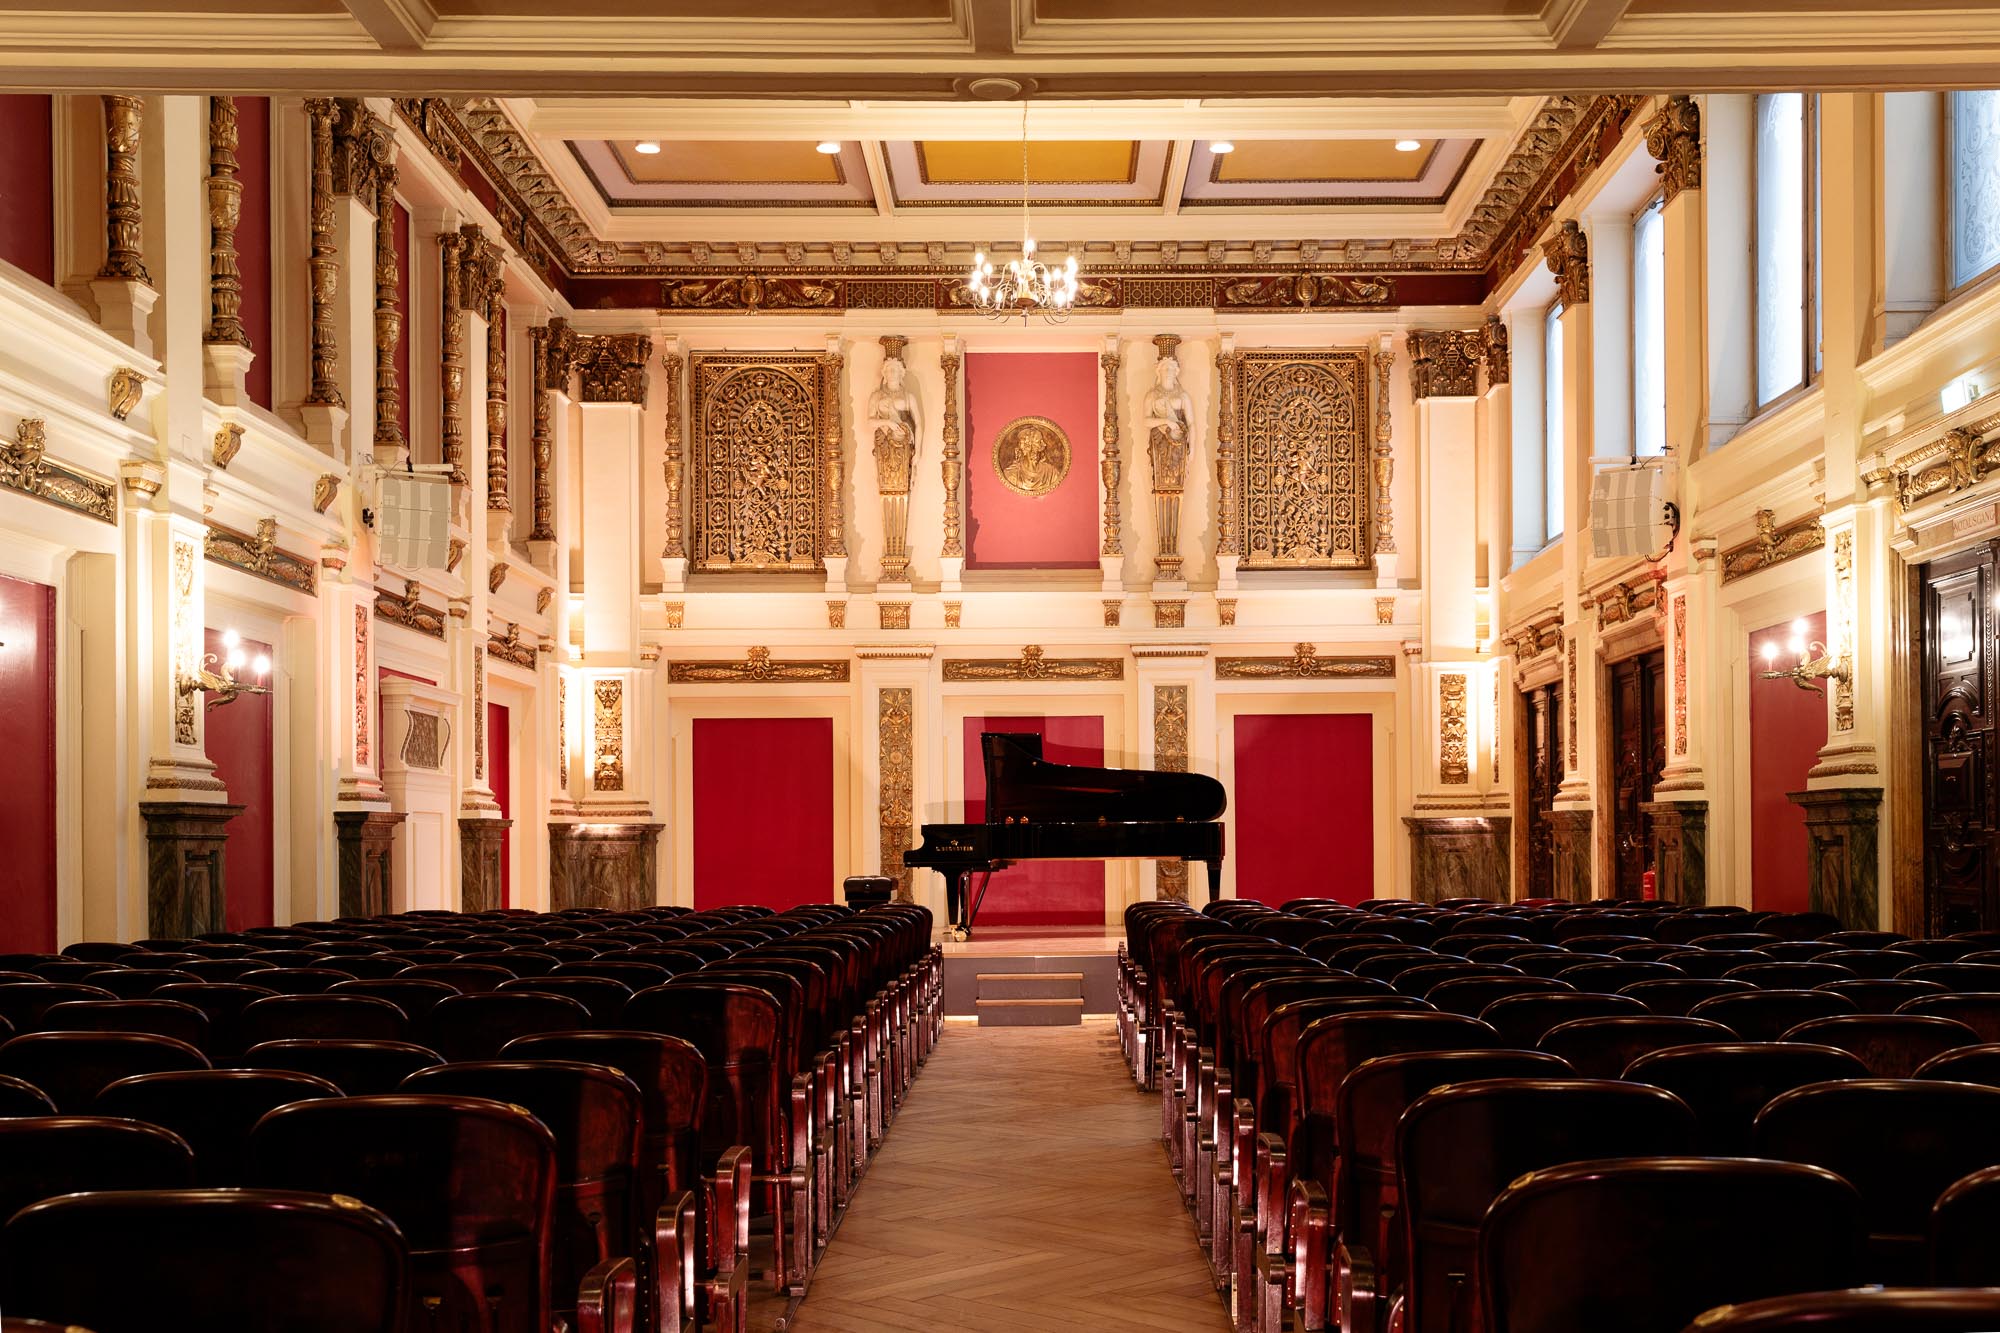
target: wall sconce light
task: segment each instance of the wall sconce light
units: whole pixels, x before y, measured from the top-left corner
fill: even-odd
[[[1837,660],[1825,643],[1806,640],[1804,621],[1794,621],[1792,635],[1784,650],[1797,659],[1791,668],[1778,668],[1776,664],[1781,651],[1776,638],[1767,639],[1761,651],[1767,668],[1760,674],[1767,680],[1790,680],[1802,689],[1824,695],[1824,690],[1817,682],[1828,678],[1851,684],[1851,669],[1844,660]]]
[[[220,659],[213,652],[203,658],[201,668],[192,675],[183,674],[177,678],[177,693],[183,697],[199,692],[210,694],[205,706],[211,709],[229,704],[242,695],[268,695],[271,691],[265,681],[271,669],[270,657],[260,652],[252,661],[242,649],[240,635],[231,628],[222,635],[225,651]],[[237,673],[246,667],[255,674],[257,683],[248,683],[238,679]]]

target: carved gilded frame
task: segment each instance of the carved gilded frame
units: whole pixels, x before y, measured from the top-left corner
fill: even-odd
[[[817,352],[752,352],[748,353],[695,353],[690,357],[692,456],[688,488],[692,570],[703,572],[818,572],[824,570],[832,469],[838,465],[836,422],[829,422],[827,376],[839,374],[839,365]]]
[[[1232,526],[1241,554],[1240,569],[1364,569],[1371,565],[1374,548],[1371,508],[1374,422],[1369,348],[1238,350],[1224,365],[1232,461],[1229,481]]]

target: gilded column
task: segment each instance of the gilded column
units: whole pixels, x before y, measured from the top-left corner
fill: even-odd
[[[334,98],[310,98],[305,103],[310,129],[310,184],[309,193],[310,235],[308,264],[311,307],[311,387],[305,402],[312,406],[345,407],[337,380],[338,343],[334,305],[337,291],[339,264],[334,234],[333,133],[336,110]]]
[[[913,822],[913,738],[914,690],[908,687],[889,687],[878,691],[880,873],[895,880],[895,898],[903,903],[912,901],[910,875],[903,863],[903,855],[909,849]]]
[[[1391,494],[1394,466],[1392,446],[1391,377],[1394,360],[1393,345],[1388,335],[1383,335],[1373,357],[1375,377],[1374,408],[1374,490],[1376,524],[1374,551],[1377,556],[1396,554]]]
[[[383,162],[376,184],[375,206],[376,218],[375,324],[376,340],[376,396],[374,442],[379,454],[407,447],[400,424],[401,388],[396,358],[402,330],[402,316],[396,305],[400,276],[395,241],[396,208],[393,191],[399,174],[393,161]]]
[[[139,166],[143,105],[141,97],[122,95],[104,95],[103,100],[106,142],[106,259],[97,277],[133,281],[150,285],[151,279],[143,259],[143,221]]]
[[[1122,361],[1114,338],[1107,338],[1106,347],[1099,357],[1103,380],[1102,444],[1101,467],[1105,495],[1103,507],[1103,531],[1101,553],[1102,557],[1122,557],[1122,521],[1119,496],[1122,468],[1120,453],[1120,433],[1118,403],[1119,373]]]
[[[210,171],[207,182],[211,237],[210,262],[211,315],[204,341],[211,344],[228,343],[249,347],[249,339],[241,319],[242,284],[234,236],[240,221],[242,186],[238,176],[237,150],[239,141],[236,100],[230,96],[214,96],[209,99],[209,147]]]
[[[940,359],[945,385],[945,400],[941,434],[942,444],[942,477],[944,489],[944,506],[942,556],[949,559],[963,559],[965,555],[962,531],[962,518],[959,494],[962,474],[959,411],[959,383],[962,358],[949,338]]]
[[[1159,771],[1185,773],[1189,767],[1189,736],[1190,690],[1186,684],[1161,684],[1154,687],[1154,746],[1153,767]],[[1189,894],[1187,862],[1164,858],[1156,862],[1156,892],[1160,900],[1187,902]]]
[[[823,426],[823,464],[825,471],[824,555],[833,558],[845,558],[844,505],[845,488],[842,411],[838,384],[845,359],[838,349],[838,339],[829,339],[829,350],[821,356],[819,363]]]
[[[531,541],[553,541],[555,537],[553,522],[552,473],[553,433],[551,391],[559,387],[567,389],[568,365],[568,327],[560,320],[530,329],[531,349],[532,406],[531,423],[532,505]],[[558,362],[563,368],[558,376]]]
[[[451,478],[454,483],[463,481],[464,429],[463,411],[465,323],[464,319],[463,264],[466,237],[462,231],[446,230],[437,235],[441,255],[440,398],[440,436],[442,459],[452,469]]]
[[[682,493],[685,473],[685,465],[681,411],[682,380],[685,359],[676,346],[663,353],[664,385],[664,421],[665,543],[662,553],[664,559],[685,561],[686,551]]]
[[[1215,455],[1217,507],[1216,530],[1219,588],[1235,588],[1235,564],[1241,554],[1236,486],[1237,403],[1239,396],[1240,363],[1234,349],[1233,335],[1224,334],[1216,360],[1218,391],[1218,418]]]
[[[487,349],[487,506],[489,511],[511,512],[507,442],[507,317],[501,287],[496,281],[488,302]]]

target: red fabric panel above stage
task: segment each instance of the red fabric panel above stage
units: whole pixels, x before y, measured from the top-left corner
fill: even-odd
[[[1297,897],[1322,896],[1354,904],[1374,895],[1372,716],[1365,713],[1339,714],[1238,714],[1234,731],[1233,846],[1236,896],[1276,905]]]
[[[763,904],[775,909],[834,900],[834,850],[833,731],[831,718],[698,718],[693,721],[692,782],[694,905],[697,909],[740,903]]]
[[[225,872],[225,930],[234,931],[274,924],[274,771],[272,696],[241,695],[234,702],[207,712],[205,731],[206,754],[217,766],[217,777],[226,784],[229,802],[245,807],[228,825]],[[223,660],[227,652],[221,631],[207,630],[204,651]],[[245,639],[239,645],[248,661],[271,653],[270,646]],[[256,678],[247,666],[240,674],[248,681]]]
[[[1105,865],[1094,861],[1051,861],[1020,864],[992,876],[978,919],[979,925],[1102,925],[1105,918]],[[982,822],[986,816],[986,790],[980,734],[987,731],[1032,733],[1043,737],[1043,757],[1050,762],[1097,767],[1104,766],[1103,717],[1093,716],[969,717],[964,720],[965,782],[965,822]]]
[[[967,458],[968,567],[978,569],[1097,568],[1099,551],[1098,504],[1099,361],[1095,353],[971,353],[964,357],[969,450]],[[1054,489],[1038,497],[1020,493],[1002,481],[994,467],[994,440],[1009,424],[1025,416],[1039,416],[1054,422],[1068,439],[1071,456],[1067,473]]]
[[[0,842],[7,850],[0,862],[0,951],[53,952],[57,946],[55,703],[55,591],[49,586],[0,576],[0,751],[10,759],[13,778],[9,799],[0,803]]]
[[[1806,778],[1828,738],[1825,696],[1801,689],[1789,680],[1762,680],[1762,651],[1766,641],[1777,641],[1782,663],[1798,660],[1787,648],[1794,635],[1792,619],[1750,634],[1750,802],[1752,818],[1752,908],[1758,911],[1808,911],[1808,840],[1803,809],[1789,799],[1788,793],[1806,789]],[[1827,620],[1823,611],[1803,619],[1802,636],[1808,644],[1826,640]]]

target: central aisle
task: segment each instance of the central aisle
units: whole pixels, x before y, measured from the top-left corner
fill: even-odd
[[[793,1327],[799,1333],[856,1333],[879,1330],[1071,1333],[1082,1329],[1150,1333],[1226,1333],[1229,1324],[1158,1144],[1159,1100],[1137,1092],[1120,1058],[1112,1021],[1091,1019],[1080,1028],[985,1028],[950,1022],[832,1242]]]

